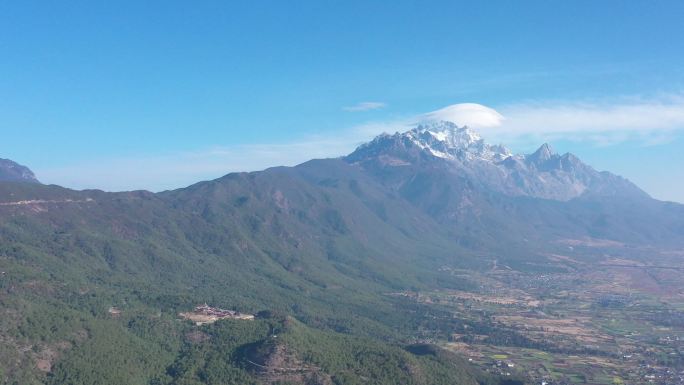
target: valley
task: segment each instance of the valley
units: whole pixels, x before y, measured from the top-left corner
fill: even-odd
[[[461,318],[468,322],[491,325],[491,330],[464,329],[445,338],[431,338],[427,329],[420,338],[463,355],[486,371],[504,375],[518,375],[533,383],[562,384],[586,383],[597,384],[645,383],[684,384],[684,279],[681,262],[672,261],[670,266],[654,266],[649,261],[653,255],[643,254],[643,259],[630,260],[607,256],[604,261],[592,264],[580,261],[576,251],[568,249],[570,256],[550,256],[550,267],[556,262],[563,272],[523,273],[495,265],[493,269],[476,274],[471,271],[450,269],[451,273],[470,281],[478,288],[471,292],[443,290],[428,292],[402,293],[403,298],[446,310],[446,316]],[[602,254],[619,255],[622,247],[614,244],[595,244],[590,246]]]

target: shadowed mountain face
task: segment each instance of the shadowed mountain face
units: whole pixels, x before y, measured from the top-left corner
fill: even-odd
[[[32,171],[28,168],[8,159],[0,159],[0,181],[15,181],[22,182],[39,183]]]
[[[10,377],[37,375],[21,372],[35,359],[21,341],[50,341],[51,336],[73,336],[57,364],[52,384],[86,372],[96,364],[84,359],[93,348],[129,346],[141,357],[150,356],[149,345],[164,351],[153,357],[168,357],[149,367],[128,370],[126,363],[98,364],[114,373],[138,373],[136,379],[116,377],[119,383],[176,383],[171,381],[150,382],[151,373],[191,373],[190,359],[200,361],[210,356],[169,338],[185,333],[174,319],[176,313],[202,303],[254,313],[266,309],[293,316],[308,327],[364,339],[353,342],[365,351],[367,340],[379,344],[378,350],[409,341],[429,313],[419,304],[406,305],[387,293],[415,290],[467,289],[470,282],[450,273],[451,268],[484,272],[495,263],[520,271],[545,270],[551,255],[568,250],[566,240],[601,239],[604,243],[625,245],[630,249],[684,246],[684,206],[654,200],[626,179],[606,172],[598,172],[571,154],[558,155],[547,144],[531,155],[514,155],[503,146],[486,144],[474,131],[443,122],[420,126],[405,133],[382,135],[343,158],[310,161],[294,167],[279,167],[252,173],[232,173],[221,178],[162,193],[78,191],[35,183],[0,182],[0,302],[16,316],[0,320],[0,339],[13,348],[0,351],[0,362],[15,363],[0,367]],[[330,374],[363,378],[378,365],[369,361],[348,373],[357,351],[350,351],[345,357],[329,356],[330,364],[303,360],[311,346],[292,342],[264,351],[309,372],[326,380]],[[245,346],[235,346],[235,351],[219,351],[233,335],[217,328],[215,346],[226,367],[211,373],[233,373],[238,380],[215,383],[240,383],[259,374],[243,370]],[[132,318],[112,342],[107,309],[113,304],[134,307],[142,314],[154,314],[155,329]],[[421,378],[422,364],[402,350],[392,354],[405,365],[397,376]],[[475,375],[448,366],[443,364],[444,377],[473,383]],[[250,332],[260,339],[272,335],[274,326],[258,324],[264,328]],[[335,351],[349,343],[326,333]],[[585,254],[587,263],[596,263],[604,254]],[[241,343],[273,347],[255,338]],[[380,371],[392,372],[398,366],[390,363]],[[377,383],[398,383],[389,376]],[[57,345],[44,346],[55,353]],[[169,333],[158,335],[156,327]]]

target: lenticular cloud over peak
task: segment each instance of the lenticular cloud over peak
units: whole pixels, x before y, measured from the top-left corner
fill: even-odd
[[[483,128],[500,126],[505,118],[495,110],[489,107],[475,103],[457,103],[438,110],[427,113],[422,116],[423,120],[428,121],[448,121],[456,124],[460,126],[467,126],[475,128]]]

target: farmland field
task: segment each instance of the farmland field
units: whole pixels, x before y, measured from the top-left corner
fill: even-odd
[[[405,294],[404,298],[430,305],[477,327],[467,327],[445,338],[435,337],[434,341],[448,349],[463,354],[472,362],[492,373],[522,377],[530,381],[562,384],[585,383],[598,384],[681,383],[684,376],[684,266],[671,259],[669,265],[653,265],[645,262],[651,250],[643,250],[633,259],[609,257],[596,264],[585,262],[575,255],[548,257],[561,272],[525,273],[492,263],[493,269],[479,273],[451,269],[451,273],[469,280],[477,289],[472,292],[449,290]],[[592,245],[574,254],[583,252],[619,254],[623,250],[617,245]],[[432,338],[426,333],[423,338]]]

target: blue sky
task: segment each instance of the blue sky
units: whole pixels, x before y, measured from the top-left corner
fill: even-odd
[[[506,118],[500,126],[479,129],[488,140],[507,143],[516,151],[530,151],[547,140],[559,151],[573,151],[598,169],[608,169],[632,179],[655,197],[684,202],[684,22],[684,1],[500,1],[480,2],[432,1],[365,1],[264,2],[98,1],[8,1],[0,3],[0,155],[30,166],[42,181],[80,188],[163,190],[232,172],[300,162],[309,158],[341,155],[383,130],[393,130],[411,118],[458,103],[477,103],[494,109]]]

